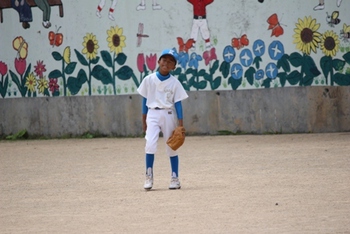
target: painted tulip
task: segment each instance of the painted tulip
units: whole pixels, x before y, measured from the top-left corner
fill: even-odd
[[[143,53],[139,53],[137,57],[137,64],[138,70],[141,72],[139,73],[143,73],[144,72],[144,68],[145,60],[144,55]]]
[[[6,75],[8,70],[7,66],[4,62],[0,61],[0,73],[2,76]]]
[[[148,67],[152,72],[156,69],[157,59],[157,55],[155,54],[152,55],[151,53],[150,56],[147,56],[146,54],[146,63]]]
[[[25,71],[26,67],[26,60],[24,59],[18,58],[20,59],[16,58],[14,64],[15,62],[15,67],[17,72],[21,75],[23,75]]]

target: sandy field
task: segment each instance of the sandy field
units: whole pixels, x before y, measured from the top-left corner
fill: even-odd
[[[169,190],[170,174],[170,161],[166,155],[163,139],[160,139],[154,166],[155,181],[153,189],[149,192],[143,189],[145,166],[143,138],[115,138],[0,141],[0,233],[147,233],[264,233],[268,234],[295,233],[350,233],[350,133],[267,135],[203,136],[188,136],[185,143],[179,151],[180,161],[180,178],[183,187],[179,190]]]

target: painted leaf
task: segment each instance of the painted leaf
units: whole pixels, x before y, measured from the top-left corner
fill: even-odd
[[[337,84],[341,86],[349,86],[350,84],[350,74],[346,74],[336,73],[333,77],[333,81]]]
[[[56,70],[51,71],[48,76],[50,78],[58,78],[62,77],[62,75],[61,71],[56,69]]]
[[[65,69],[65,73],[68,74],[72,74],[74,71],[76,67],[77,62],[76,64],[76,62],[72,62],[68,64]]]
[[[126,66],[121,67],[118,71],[115,72],[115,76],[116,76],[121,80],[126,80],[130,79],[133,73],[132,69],[128,66],[124,65]]]
[[[112,58],[110,53],[107,51],[103,50],[102,52],[101,50],[101,55],[102,59],[106,65],[106,66],[111,67],[113,66]]]
[[[300,72],[298,71],[295,71],[291,72],[291,73],[287,75],[287,79],[288,81],[291,85],[295,85],[299,83],[302,78],[302,76]]]
[[[230,84],[233,90],[237,90],[238,88],[242,83],[242,78],[238,79],[234,79],[231,75],[231,77],[229,77],[228,82],[228,84]]]
[[[57,52],[53,51],[55,52],[52,52],[52,54],[53,58],[57,61],[61,61],[63,58],[61,54]]]
[[[260,69],[260,62],[262,62],[262,60],[260,56],[258,56],[254,58],[253,63],[257,69]]]
[[[67,86],[72,95],[77,95],[80,90],[82,86],[87,80],[87,76],[84,70],[82,69],[80,69],[79,73],[78,71],[78,75],[75,79],[75,77],[69,77],[67,81]]]
[[[272,79],[270,78],[268,78],[264,80],[261,86],[266,88],[270,88],[271,87],[271,83]]]
[[[280,74],[279,72],[277,76],[280,80],[281,86],[284,87],[286,83],[287,79],[287,73],[285,72],[281,72]]]
[[[115,60],[119,65],[123,65],[126,61],[127,60],[127,56],[123,53],[119,53],[117,57],[116,56]]]
[[[302,64],[303,60],[302,57],[303,59],[302,55],[298,54],[300,53],[295,52],[291,54],[289,58],[290,63],[295,67],[300,67]]]
[[[307,76],[303,77],[303,81],[302,85],[305,86],[309,86],[313,83],[314,79],[314,76],[310,76],[306,75]]]
[[[88,66],[88,62],[84,56],[77,50],[76,49],[74,50],[78,59],[78,60],[82,65],[87,66]]]
[[[215,90],[221,85],[221,80],[223,79],[219,76],[215,78],[212,85],[212,89]]]
[[[246,77],[249,84],[252,85],[254,84],[254,76],[256,72],[255,68],[253,67],[251,67],[246,71],[244,76]]]
[[[96,65],[93,69],[91,74],[92,74],[93,77],[100,81],[105,85],[112,84],[113,82],[112,77],[109,71],[102,66],[100,65]]]
[[[288,61],[289,56],[286,54],[285,53],[279,61],[278,59],[277,66],[278,68],[282,68],[285,72],[290,72],[291,68],[290,69],[290,65]]]
[[[340,71],[343,70],[344,67],[346,63],[345,62],[345,61],[338,59],[334,59],[332,62],[333,67],[336,71]]]
[[[225,61],[223,61],[219,69],[222,74],[224,78],[227,78],[230,72],[230,63],[229,63]]]
[[[219,62],[220,61],[216,60],[215,61],[211,67],[210,70],[210,74],[214,74],[218,68],[219,66]]]

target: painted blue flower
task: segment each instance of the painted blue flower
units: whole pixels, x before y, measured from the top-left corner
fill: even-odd
[[[182,52],[181,52],[177,55],[179,55],[178,58],[178,62],[183,69],[186,69],[187,64],[189,60],[189,56],[188,53]]]
[[[258,80],[263,79],[265,74],[264,71],[265,70],[260,69],[256,71],[255,75],[255,79]]]
[[[266,76],[269,78],[274,79],[276,78],[278,73],[278,69],[276,65],[277,64],[271,63],[267,64],[267,65],[265,69]]]
[[[189,67],[195,67],[193,68],[198,69],[199,63],[197,62],[202,61],[202,57],[194,52],[190,55],[189,65],[188,63]]]
[[[263,41],[259,39],[255,41],[253,45],[253,51],[254,55],[258,57],[258,56],[260,57],[264,55],[266,48],[264,41]]]
[[[225,47],[223,53],[223,58],[225,62],[230,63],[235,59],[236,53],[233,47],[228,45],[228,46]]]
[[[275,60],[279,60],[284,54],[284,48],[283,44],[279,41],[272,41],[270,45],[268,51],[269,51],[269,55],[271,59]]]
[[[231,74],[232,78],[237,79],[238,79],[242,78],[243,74],[243,68],[241,64],[236,63],[232,65],[231,70]]]
[[[253,58],[252,53],[249,49],[245,49],[241,51],[240,56],[240,61],[243,66],[247,67],[251,65],[253,61]]]

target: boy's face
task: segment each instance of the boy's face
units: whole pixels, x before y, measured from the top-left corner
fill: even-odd
[[[159,68],[159,70],[160,74],[165,75],[167,75],[170,71],[175,69],[175,65],[176,63],[174,59],[171,55],[164,55],[161,59],[160,58],[158,62]]]

